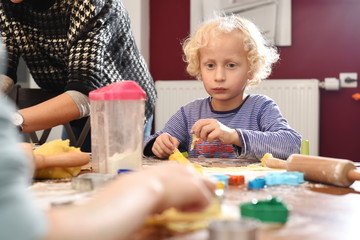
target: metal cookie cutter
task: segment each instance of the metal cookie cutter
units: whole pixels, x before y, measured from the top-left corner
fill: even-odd
[[[117,175],[111,174],[91,173],[88,173],[80,175],[78,177],[72,178],[72,180],[71,185],[73,189],[83,192],[86,191],[91,191],[95,189],[103,187],[105,184],[113,180],[117,177]]]
[[[245,240],[253,240],[257,239],[257,236],[260,223],[253,219],[242,219],[238,220],[217,220],[209,222],[209,240],[234,240],[238,239]]]

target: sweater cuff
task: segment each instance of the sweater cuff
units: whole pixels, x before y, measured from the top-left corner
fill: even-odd
[[[247,136],[243,132],[241,129],[236,129],[237,133],[238,133],[241,144],[241,147],[234,145],[235,147],[236,153],[240,158],[244,158],[245,157],[248,150],[248,143],[247,145],[248,140]]]

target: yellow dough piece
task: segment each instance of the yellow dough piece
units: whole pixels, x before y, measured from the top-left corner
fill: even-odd
[[[271,153],[268,153],[264,154],[264,155],[261,159],[261,164],[260,165],[264,167],[266,167],[266,160],[269,158],[273,158],[273,155]]]
[[[71,178],[76,176],[80,173],[81,169],[81,165],[80,167],[51,167],[37,170],[34,178],[39,179],[58,179]]]
[[[159,226],[163,226],[173,231],[180,232],[185,232],[208,228],[207,227],[209,220],[220,219],[226,219],[230,217],[223,216],[221,212],[221,203],[219,199],[214,199],[213,203],[208,207],[204,210],[200,212],[190,212],[192,213],[185,212],[181,212],[174,208],[171,208],[165,211],[161,214],[150,217],[147,222],[148,225]]]
[[[196,137],[196,135],[194,134],[192,134],[192,141],[190,149],[190,151],[194,149],[194,148],[197,143],[197,141],[201,138]]]
[[[176,162],[182,163],[191,164],[191,162],[176,148],[174,151],[174,153],[169,156],[169,160],[174,161],[178,161]]]
[[[38,179],[57,179],[70,178],[78,175],[81,170],[81,166],[76,167],[51,167],[37,170],[34,177]],[[44,144],[33,150],[34,154],[44,155],[47,156],[59,154],[66,152],[80,152],[80,148],[77,148],[69,146],[69,140],[65,140],[57,139],[59,140],[54,140]]]
[[[189,164],[193,165],[196,170],[200,173],[202,173],[202,166],[198,164],[194,164],[189,161],[177,148],[173,151],[175,152],[169,156],[169,160],[172,161],[176,161],[183,164]]]

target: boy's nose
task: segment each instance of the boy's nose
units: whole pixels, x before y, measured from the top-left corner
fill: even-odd
[[[225,79],[225,72],[223,68],[220,67],[216,69],[215,77],[215,81],[224,81]]]

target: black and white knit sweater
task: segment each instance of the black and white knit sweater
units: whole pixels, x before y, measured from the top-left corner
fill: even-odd
[[[143,58],[139,52],[132,33],[128,14],[120,0],[33,0],[15,4],[8,0],[0,0],[0,27],[3,41],[6,45],[9,59],[7,74],[16,83],[17,79],[16,73],[19,57],[23,57],[36,83],[42,88],[49,91],[60,91],[75,90],[87,95],[91,91],[114,82],[124,80],[134,80],[143,88],[147,95],[146,108],[145,114],[147,119],[153,112],[156,99],[156,92],[154,83]]]

